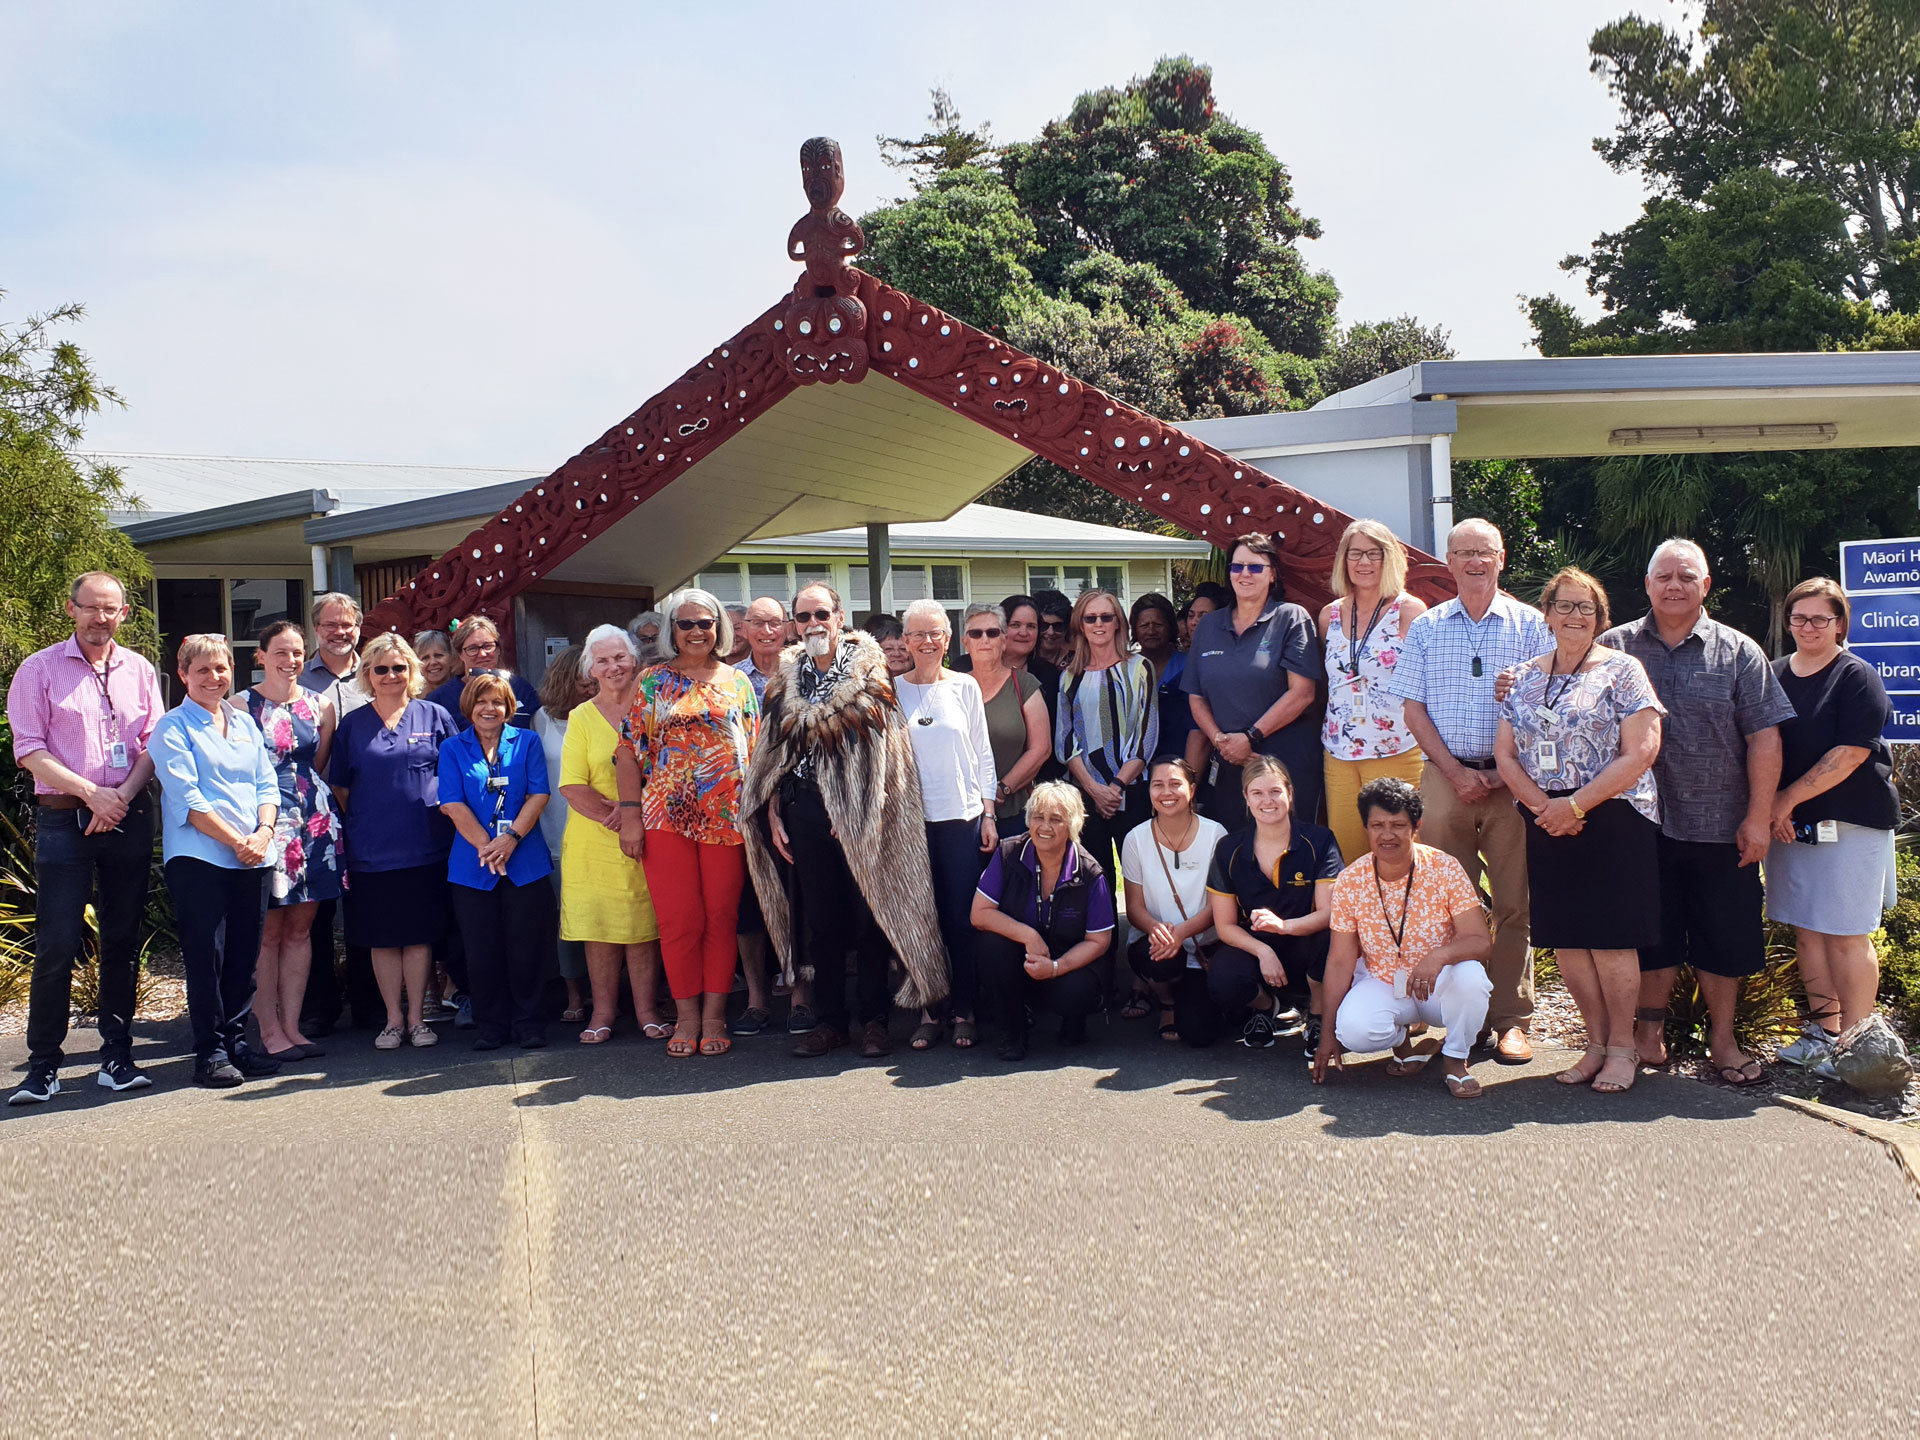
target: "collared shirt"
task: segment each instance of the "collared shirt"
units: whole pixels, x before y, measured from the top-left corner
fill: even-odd
[[[1270,873],[1263,870],[1256,857],[1257,825],[1251,825],[1227,835],[1217,843],[1207,878],[1207,890],[1236,899],[1241,921],[1246,923],[1254,910],[1267,909],[1280,919],[1302,919],[1314,912],[1318,886],[1336,881],[1344,865],[1333,833],[1322,826],[1297,821],[1292,824],[1290,846]]]
[[[823,670],[803,651],[795,668],[799,702],[811,704],[845,679],[858,645],[851,634],[843,637],[827,668]],[[795,779],[810,780],[815,768],[815,759],[811,750],[803,750],[790,772]]]
[[[1111,931],[1116,923],[1112,895],[1104,875],[1096,870],[1089,878],[1086,933],[1090,936]],[[1012,917],[1043,932],[1047,921],[1042,914],[1042,865],[1034,842],[1029,838],[1020,848],[1019,861],[1030,872],[1032,880],[1026,914]],[[975,888],[998,908],[1002,903],[1006,882],[1001,853],[997,848]],[[1076,847],[1069,844],[1055,887],[1055,893],[1069,884],[1077,873]]]
[[[321,654],[316,653],[306,664],[298,678],[300,686],[312,693],[321,694],[333,704],[337,723],[350,713],[370,703],[371,696],[357,683],[357,667],[343,676],[336,676]]]
[[[756,702],[763,702],[766,687],[772,673],[763,671],[757,666],[750,654],[735,667],[747,677],[754,690]]]
[[[452,840],[452,824],[437,810],[440,743],[458,731],[451,717],[438,705],[418,699],[411,701],[390,730],[370,704],[341,719],[335,735],[328,776],[335,789],[347,791],[345,831],[348,874],[397,870],[444,863]]]
[[[1411,623],[1394,666],[1390,687],[1394,696],[1422,703],[1448,751],[1461,760],[1484,760],[1492,756],[1501,711],[1493,695],[1498,673],[1552,650],[1555,642],[1541,612],[1503,592],[1497,592],[1485,615],[1476,623],[1456,596],[1430,609]],[[1480,674],[1473,673],[1476,656],[1480,663]]]
[[[115,643],[108,654],[102,691],[102,670],[88,661],[76,638],[71,638],[30,655],[19,666],[8,688],[7,707],[16,761],[42,750],[69,770],[94,784],[112,786],[125,781],[136,758],[150,748],[151,738],[166,708],[155,669],[144,657]],[[116,739],[127,746],[127,766],[115,767],[109,764]],[[62,793],[35,778],[35,794],[48,795]]]
[[[439,748],[437,793],[441,804],[463,803],[490,836],[494,834],[496,817],[513,824],[531,795],[550,793],[544,749],[540,736],[507,725],[502,731],[494,762],[489,764],[477,733],[470,728],[445,740]],[[543,878],[553,870],[551,855],[540,827],[520,825],[515,828],[525,832],[509,858],[504,877],[519,887]],[[455,830],[448,857],[448,878],[451,883],[481,890],[495,889],[500,877],[480,863],[476,847]],[[494,776],[505,782],[504,789],[489,788]]]
[[[1749,790],[1746,767],[1748,737],[1793,718],[1796,713],[1760,647],[1746,635],[1709,618],[1704,612],[1678,646],[1670,649],[1661,638],[1654,615],[1613,628],[1600,638],[1603,646],[1620,649],[1640,661],[1666,711],[1660,752],[1654,766],[1660,798],[1661,829],[1672,840],[1732,844],[1748,809]]]
[[[1196,625],[1180,684],[1186,693],[1204,698],[1221,732],[1238,733],[1255,724],[1289,689],[1288,674],[1297,674],[1317,683],[1323,675],[1321,650],[1312,618],[1299,605],[1274,600],[1244,632],[1235,632],[1232,606],[1209,613]],[[1310,756],[1315,767],[1319,766],[1318,709],[1310,704],[1301,715],[1256,747],[1260,753],[1275,755],[1295,766]]]
[[[533,717],[540,707],[538,691],[523,677],[501,669],[486,668],[470,670],[466,676],[452,678],[425,696],[426,700],[445,709],[459,730],[470,729],[470,723],[462,713],[461,698],[468,680],[479,674],[495,674],[506,677],[515,698],[517,708],[507,721],[512,728],[531,729]]]
[[[281,798],[277,768],[258,726],[244,709],[223,700],[226,730],[222,736],[213,713],[189,698],[164,715],[154,730],[151,747],[163,795],[163,859],[192,858],[225,868],[244,868],[231,847],[192,827],[189,816],[195,811],[211,814],[244,836],[258,829],[260,806],[279,806]],[[271,850],[259,868],[272,866]]]

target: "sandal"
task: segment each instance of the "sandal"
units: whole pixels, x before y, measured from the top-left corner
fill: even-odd
[[[612,1032],[612,1026],[596,1026],[583,1030],[579,1036],[579,1044],[595,1045],[604,1043],[610,1039]]]
[[[671,1037],[675,1027],[673,1022],[655,1021],[642,1023],[642,1036],[649,1040],[665,1039]]]
[[[1764,1083],[1767,1077],[1763,1065],[1756,1059],[1750,1058],[1738,1066],[1715,1066],[1722,1082],[1733,1088],[1744,1088],[1754,1085]],[[1749,1069],[1755,1073],[1748,1074]]]
[[[703,1056],[715,1057],[728,1053],[732,1047],[730,1039],[724,1036],[704,1036],[699,1043],[699,1053]]]
[[[1457,1099],[1466,1099],[1479,1098],[1484,1092],[1481,1082],[1471,1075],[1456,1075],[1448,1071],[1444,1076],[1451,1094]]]
[[[1120,1010],[1120,1017],[1124,1020],[1136,1020],[1144,1017],[1152,1007],[1151,998],[1145,990],[1134,990]]]
[[[589,1013],[586,1007],[571,1007],[563,1011],[561,1018],[564,1023],[578,1023],[587,1019]]]
[[[668,1041],[666,1048],[667,1055],[674,1058],[689,1058],[699,1052],[700,1044],[696,1038],[676,1036]]]
[[[1571,1067],[1558,1073],[1555,1077],[1560,1083],[1570,1086],[1590,1083],[1601,1067],[1596,1065],[1593,1070],[1582,1072],[1580,1067],[1589,1059],[1596,1056],[1602,1057],[1602,1066],[1607,1052],[1605,1047],[1587,1046],[1584,1051],[1582,1061]]]
[[[910,1047],[917,1051],[924,1051],[931,1048],[943,1036],[945,1027],[940,1021],[924,1021],[917,1025],[910,1037]]]
[[[1398,1046],[1387,1064],[1388,1075],[1403,1078],[1417,1076],[1440,1049],[1441,1043],[1437,1038],[1429,1036],[1422,1039],[1405,1055],[1400,1054]]]
[[[1639,1064],[1655,1070],[1666,1070],[1671,1068],[1674,1060],[1665,1042],[1664,1028],[1668,1015],[1667,1009],[1638,1008],[1635,1013],[1635,1027],[1643,1024],[1659,1026],[1663,1058],[1656,1062],[1639,1055],[1636,1047],[1636,1057]]]
[[[1169,1007],[1163,1007],[1162,1013],[1163,1018],[1159,1028],[1159,1035],[1162,1040],[1175,1043],[1180,1038],[1176,1022],[1173,1018],[1174,1011]]]
[[[1636,1047],[1604,1047],[1604,1054],[1608,1060],[1625,1059],[1634,1063],[1625,1084],[1611,1080],[1603,1080],[1597,1073],[1590,1086],[1595,1093],[1614,1094],[1624,1093],[1632,1088],[1637,1074],[1639,1055]]]
[[[977,1033],[976,1022],[972,1019],[957,1019],[953,1022],[952,1033],[952,1042],[955,1048],[968,1049],[972,1048],[976,1042]]]

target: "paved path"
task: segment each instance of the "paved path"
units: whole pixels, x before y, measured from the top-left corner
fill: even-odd
[[[956,1053],[805,1064],[768,1037],[719,1060],[668,1061],[657,1043],[475,1057],[451,1037],[434,1051],[381,1055],[347,1034],[315,1071],[220,1094],[187,1089],[185,1060],[153,1060],[156,1091],[117,1099],[80,1082],[43,1111],[0,1111],[0,1267],[14,1324],[0,1389],[4,1435],[897,1435],[1815,1435],[1920,1433],[1920,1384],[1910,1319],[1920,1286],[1920,1201],[1880,1145],[1752,1096],[1653,1075],[1619,1099],[1568,1092],[1548,1078],[1563,1053],[1516,1071],[1485,1064],[1486,1099],[1453,1102],[1435,1074],[1396,1082],[1374,1064],[1321,1091],[1309,1086],[1295,1045],[1195,1054],[1152,1039],[1145,1025],[1095,1026],[1095,1043],[1070,1053],[1039,1039],[1027,1071]],[[1866,1321],[1867,1293],[1906,1323]],[[0,1042],[0,1066],[22,1058],[18,1039]]]

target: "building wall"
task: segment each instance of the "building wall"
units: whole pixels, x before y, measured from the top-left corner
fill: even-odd
[[[651,600],[643,595],[572,595],[527,591],[514,601],[514,652],[516,669],[537,685],[547,669],[548,640],[554,640],[559,647],[582,642],[590,630],[603,623],[625,626],[635,615],[651,607]]]
[[[1289,456],[1241,456],[1265,472],[1354,516],[1381,520],[1404,541],[1433,553],[1432,517],[1431,450],[1425,443]],[[1286,532],[1293,526],[1312,523],[1304,516],[1254,517],[1265,528]]]

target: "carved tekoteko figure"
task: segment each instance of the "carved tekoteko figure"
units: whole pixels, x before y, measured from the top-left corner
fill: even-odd
[[[790,257],[806,265],[779,325],[784,337],[789,372],[799,383],[863,380],[869,366],[866,308],[856,294],[858,277],[848,263],[864,249],[864,235],[857,223],[837,206],[844,189],[842,154],[836,140],[817,136],[803,143],[800,154],[804,189],[812,208],[791,230],[787,244]]]

